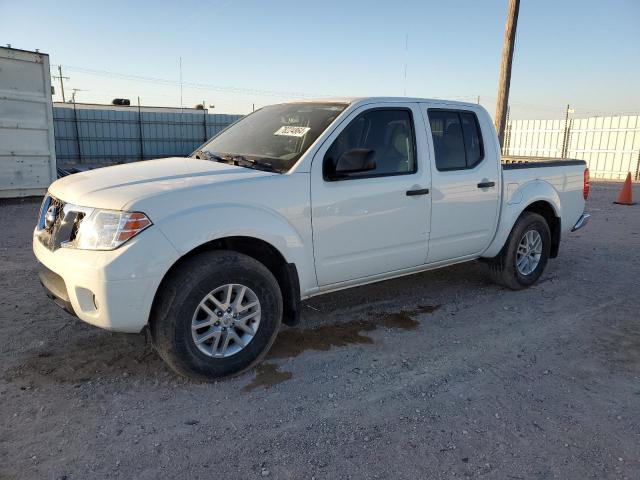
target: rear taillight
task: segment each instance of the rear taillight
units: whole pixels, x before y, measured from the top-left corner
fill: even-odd
[[[590,185],[590,175],[589,168],[586,168],[584,171],[583,193],[584,200],[587,200],[589,195]]]

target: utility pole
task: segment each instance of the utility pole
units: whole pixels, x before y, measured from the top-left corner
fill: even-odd
[[[76,103],[76,98],[75,100],[76,94],[77,92],[86,91],[88,90],[86,90],[77,88],[73,88],[75,89],[72,89],[72,94],[71,103]]]
[[[501,149],[504,144],[504,134],[506,123],[506,119],[513,57],[520,0],[509,0],[509,4],[504,37],[502,57],[498,90],[495,120],[495,125],[498,135]]]
[[[139,134],[140,156],[140,160],[144,160],[144,146],[143,125],[141,111],[141,107],[140,98],[138,95],[137,99],[138,103],[138,116]]]
[[[59,79],[61,88],[62,100],[64,102],[66,102],[65,96],[63,79],[68,80],[69,80],[69,77],[65,77],[62,73],[62,69],[61,65],[58,66],[59,76],[52,75],[54,76],[51,76],[55,79]]]
[[[561,154],[561,158],[567,158],[568,153],[569,139],[571,127],[571,122],[569,116],[576,111],[567,103],[565,114],[565,122],[564,135],[562,149]]]
[[[505,126],[505,130],[504,141],[505,145],[501,147],[501,154],[503,155],[507,155],[508,153],[511,134],[511,126],[509,125],[510,117],[510,106],[508,106],[507,110]]]
[[[203,138],[204,136],[204,141],[205,143],[208,139],[207,130],[207,121],[208,111],[206,107],[206,103],[205,100],[202,100],[203,112],[203,129],[204,133]]]

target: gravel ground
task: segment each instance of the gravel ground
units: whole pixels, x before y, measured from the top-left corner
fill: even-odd
[[[38,204],[33,201],[0,203],[0,432],[0,478],[276,478],[281,479],[390,478],[474,478],[533,479],[640,478],[640,208],[612,205],[621,184],[593,184],[588,208],[593,214],[591,225],[563,240],[559,258],[551,261],[539,284],[525,291],[511,292],[490,284],[484,266],[474,262],[312,299],[305,304],[302,323],[296,329],[283,329],[264,365],[233,380],[199,385],[173,375],[149,347],[143,335],[114,334],[93,328],[65,314],[46,298],[38,282],[29,240]]]

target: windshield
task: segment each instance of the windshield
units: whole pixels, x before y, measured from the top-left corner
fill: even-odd
[[[292,103],[267,106],[243,118],[202,146],[194,155],[200,152],[207,154],[210,159],[218,160],[240,158],[248,160],[241,165],[246,166],[264,164],[279,172],[287,172],[318,137],[346,107],[346,104],[330,103]]]

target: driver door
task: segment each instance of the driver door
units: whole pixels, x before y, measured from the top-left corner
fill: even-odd
[[[316,273],[319,287],[337,284],[422,265],[426,263],[429,235],[430,201],[430,176],[425,129],[421,126],[416,128],[414,121],[421,121],[420,110],[416,104],[382,104],[376,107],[368,106],[355,110],[331,135],[314,157],[311,174],[312,219]],[[375,167],[371,170],[334,175],[336,167],[344,153],[356,149],[370,149]]]

